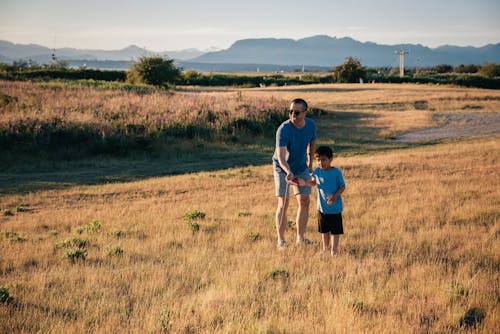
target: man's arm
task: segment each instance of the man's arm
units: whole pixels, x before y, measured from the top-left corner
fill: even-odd
[[[309,172],[312,172],[313,168],[313,158],[315,150],[315,140],[313,140],[309,143],[308,148],[307,154],[308,158],[308,161],[307,161],[309,169]]]
[[[294,178],[294,176],[288,163],[286,159],[287,153],[288,153],[287,148],[288,147],[278,147],[278,161],[282,169],[286,172],[287,176],[287,180],[288,178],[290,180]]]

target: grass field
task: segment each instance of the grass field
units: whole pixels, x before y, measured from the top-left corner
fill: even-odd
[[[463,112],[473,108],[475,112],[498,112],[500,92],[448,87],[393,85],[330,85],[242,90],[249,97],[272,96],[287,100],[299,95],[328,113],[319,119],[319,143],[331,145],[340,154],[333,161],[343,171],[347,186],[344,198],[345,235],[340,238],[340,256],[333,258],[320,253],[320,246],[276,248],[274,223],[275,197],[270,164],[262,162],[243,167],[216,170],[216,162],[229,159],[237,149],[229,145],[218,161],[215,151],[199,162],[189,155],[195,169],[214,162],[213,171],[164,176],[159,162],[143,160],[137,171],[150,173],[130,181],[109,183],[86,173],[102,166],[110,177],[127,171],[136,161],[125,161],[121,170],[118,160],[84,162],[55,163],[56,171],[49,186],[41,186],[47,174],[16,164],[3,179],[4,191],[0,197],[0,311],[0,332],[81,333],[85,332],[260,333],[453,333],[461,331],[496,333],[500,322],[499,186],[500,154],[498,137],[448,141],[416,145],[393,143],[394,134],[431,125],[433,112]],[[309,219],[307,237],[319,242],[314,212]],[[211,89],[201,93],[223,97],[235,91]],[[253,151],[269,150],[270,139],[264,139]],[[286,235],[290,241],[294,234],[292,221]],[[9,188],[8,178],[18,184]],[[63,167],[75,167],[72,174]],[[291,214],[297,209],[292,201]]]

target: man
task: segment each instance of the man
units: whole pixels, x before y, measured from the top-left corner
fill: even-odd
[[[304,235],[308,219],[311,187],[306,186],[291,185],[287,183],[298,177],[308,182],[311,178],[310,173],[312,170],[313,155],[315,150],[316,131],[316,125],[314,121],[306,116],[308,108],[306,101],[302,99],[295,99],[291,102],[290,109],[290,119],[282,123],[277,130],[276,135],[276,149],[273,157],[274,177],[276,189],[277,202],[276,219],[276,226],[278,237],[278,247],[282,248],[287,246],[284,237],[287,221],[288,198],[292,189],[298,204],[298,208],[296,220],[297,231],[296,240],[297,244],[312,244]]]

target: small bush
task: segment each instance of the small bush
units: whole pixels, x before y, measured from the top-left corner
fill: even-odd
[[[190,228],[192,232],[196,232],[199,231],[200,227],[200,226],[197,222],[190,220],[186,220],[186,225]]]
[[[57,249],[62,248],[75,247],[81,249],[83,249],[87,247],[88,245],[88,241],[77,237],[74,238],[70,239],[69,239],[55,245],[54,248]]]
[[[278,268],[276,269],[275,269],[270,273],[270,277],[274,280],[284,279],[288,279],[289,278],[289,274],[286,270]]]
[[[250,240],[255,242],[256,241],[260,240],[261,238],[261,237],[260,233],[256,232],[251,232],[249,235]]]
[[[16,207],[15,210],[16,212],[21,213],[26,212],[29,210],[25,207],[20,205]]]
[[[71,248],[64,253],[63,258],[70,260],[74,262],[78,260],[85,260],[86,258],[87,252],[85,249],[77,248]]]
[[[87,232],[88,234],[92,234],[96,233],[100,230],[102,225],[101,224],[100,222],[96,220],[92,220],[92,221],[78,228],[77,231],[80,234],[84,233],[82,232]]]
[[[3,211],[3,215],[6,216],[12,216],[14,215],[12,211],[9,209],[4,209]]]
[[[200,227],[200,225],[195,221],[199,219],[204,219],[206,215],[205,214],[204,212],[198,210],[195,210],[186,212],[184,219],[184,220],[186,224],[191,230],[193,233],[199,231]]]
[[[108,246],[106,250],[106,255],[110,257],[115,256],[120,256],[123,254],[123,250],[120,246],[116,245],[110,245],[112,246]]]
[[[456,281],[452,281],[450,285],[451,292],[453,297],[463,297],[468,295],[468,291],[465,288],[461,283]]]
[[[7,287],[3,286],[0,286],[0,303],[5,304],[9,303],[13,301],[13,297],[10,294]]]
[[[186,212],[185,216],[185,219],[193,220],[200,219],[204,219],[206,215],[205,214],[204,212],[197,210],[192,210],[194,211],[190,211]]]
[[[244,217],[251,216],[251,213],[247,211],[241,211],[239,212],[238,213],[238,217]]]
[[[118,230],[114,230],[116,231],[113,231],[109,233],[110,235],[115,237],[118,238],[122,238],[126,236],[126,233],[124,231]]]
[[[164,308],[166,309],[161,310],[159,317],[159,325],[161,330],[164,331],[169,331],[171,326],[171,322],[172,312],[170,309]]]
[[[26,239],[20,236],[15,232],[5,232],[3,235],[3,239],[9,242],[15,243],[16,242],[22,242],[26,241]]]

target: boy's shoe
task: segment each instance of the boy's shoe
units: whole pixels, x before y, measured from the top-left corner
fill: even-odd
[[[278,247],[279,249],[283,249],[286,248],[286,244],[285,240],[281,239],[278,242]]]

